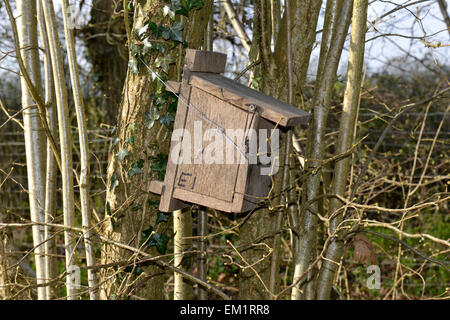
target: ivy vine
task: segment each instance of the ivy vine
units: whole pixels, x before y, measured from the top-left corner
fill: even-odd
[[[150,68],[152,79],[152,87],[151,104],[145,114],[144,123],[147,129],[152,129],[157,122],[170,129],[174,121],[178,102],[177,96],[166,90],[163,82],[167,82],[170,69],[176,62],[179,54],[177,49],[181,46],[186,47],[187,45],[183,38],[184,27],[180,21],[180,16],[188,17],[192,11],[201,9],[204,5],[203,0],[164,0],[165,4],[162,9],[163,19],[161,23],[157,23],[150,17],[146,18],[141,26],[136,29],[130,47],[129,71],[137,75],[144,69]],[[134,131],[135,123],[129,126],[131,134],[126,140],[123,148],[115,154],[119,162],[127,166],[129,178],[143,174],[145,161],[149,161],[149,178],[155,177],[160,181],[164,179],[168,159],[168,155],[159,152],[158,141],[151,142],[150,147],[154,155],[150,155],[144,150],[146,157],[126,165],[126,161],[130,156],[129,150],[134,147],[135,141]],[[142,244],[148,247],[155,247],[160,254],[166,254],[169,237],[163,232],[156,232],[157,225],[168,221],[170,214],[158,211],[155,224],[141,233]],[[110,190],[114,191],[120,182],[114,174],[111,178]],[[123,271],[138,274],[143,272],[140,267],[128,267]],[[148,200],[148,205],[159,208],[159,201]],[[132,211],[142,210],[142,204],[134,203]]]
[[[150,18],[145,19],[140,27],[135,30],[135,40],[130,46],[130,52],[129,69],[135,74],[139,74],[143,66],[148,66],[153,76],[152,87],[153,85],[152,103],[148,111],[145,112],[145,124],[148,129],[152,129],[156,122],[170,129],[175,119],[175,115],[177,106],[177,97],[172,93],[165,90],[165,86],[163,82],[167,82],[170,67],[177,61],[174,49],[181,45],[185,47],[187,45],[183,40],[183,32],[184,26],[177,20],[177,16],[184,16],[188,17],[191,11],[201,9],[204,5],[203,0],[163,0],[166,4],[163,8],[163,20],[162,24],[158,24]],[[167,161],[167,156],[159,154],[157,156],[148,158],[151,162],[151,169],[153,173],[156,173],[158,180],[163,180]],[[143,173],[143,160],[141,159],[131,164],[128,173],[130,177]],[[121,163],[129,155],[128,150],[124,149],[119,151],[116,155]],[[130,148],[134,143],[134,136],[130,136],[126,142]],[[155,57],[151,63],[149,57]]]

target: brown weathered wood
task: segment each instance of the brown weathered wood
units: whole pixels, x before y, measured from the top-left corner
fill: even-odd
[[[151,181],[149,191],[153,193],[161,195],[163,193],[164,183],[165,182],[159,181],[153,180],[155,181]]]
[[[178,209],[174,200],[173,196],[173,192],[175,180],[177,173],[177,164],[173,162],[170,158],[170,153],[168,162],[167,163],[166,172],[163,191],[161,196],[160,205],[160,211],[165,212],[170,212]],[[177,129],[184,128],[188,111],[185,101],[189,103],[190,99],[191,91],[191,87],[182,83],[180,93],[180,98],[178,102],[177,111],[174,123],[174,130]],[[173,142],[169,151],[172,152],[173,146]]]
[[[180,92],[181,84],[180,82],[172,81],[167,81],[166,86],[166,91],[167,91],[177,94],[181,93]]]
[[[170,202],[169,211],[166,212],[172,212],[176,210],[181,210],[186,208],[190,206],[190,203],[185,202],[181,200],[174,198],[172,198]]]
[[[226,63],[227,56],[225,54],[209,51],[203,51],[191,49],[186,49],[185,65],[183,69],[195,72],[202,72],[215,73],[219,74],[224,72]]]
[[[185,207],[189,202],[228,212],[244,212],[256,208],[267,195],[273,182],[269,175],[261,175],[262,163],[249,163],[251,156],[247,147],[251,142],[245,140],[249,129],[265,129],[269,131],[277,125],[285,127],[306,124],[311,116],[305,112],[224,77],[220,75],[225,69],[226,56],[222,54],[187,49],[184,75],[181,83],[169,81],[165,89],[180,94],[174,129],[185,129],[182,139],[172,143],[164,182],[153,181],[150,186],[150,192],[161,194],[160,211],[168,212]],[[211,152],[212,142],[219,143],[223,158],[219,162],[208,163],[204,156]],[[182,145],[181,151],[172,159],[174,149]],[[214,135],[204,142],[207,129]],[[268,144],[267,140],[261,141],[257,133],[258,143]]]
[[[191,144],[192,155],[188,163],[179,164],[176,178],[174,188],[186,190],[194,193],[190,199],[182,199],[198,203],[202,197],[196,197],[196,195],[201,195],[224,201],[228,202],[230,207],[233,201],[235,186],[239,168],[238,158],[242,155],[227,138],[232,139],[239,148],[241,152],[245,152],[245,146],[244,133],[246,128],[248,113],[196,88],[192,88],[190,103],[194,106],[189,109],[185,129],[192,135]],[[207,164],[203,158],[208,151],[208,145],[219,140],[222,145],[222,150],[223,162]],[[196,148],[194,144],[195,124],[202,126],[203,137],[208,129],[216,136],[207,141],[203,141],[202,145]],[[241,129],[241,136],[231,136],[230,130]],[[226,164],[226,157],[231,155],[233,152],[233,159],[230,164]],[[226,137],[221,132],[222,127],[230,132],[225,132]],[[242,189],[245,190],[245,181]],[[228,109],[228,113],[223,111]]]
[[[160,181],[151,181],[149,191],[154,194],[163,195],[163,194],[165,190],[164,182]],[[169,205],[169,207],[171,211],[184,209],[185,208],[189,206],[189,204],[180,200],[175,198],[171,198]]]
[[[239,165],[238,172],[234,188],[234,193],[232,209],[233,212],[242,212],[243,207],[244,205],[244,201],[246,197],[246,188],[248,177],[249,169],[252,165],[248,163],[249,161],[248,159],[246,162]],[[245,128],[246,134],[249,129],[257,129],[259,123],[260,117],[256,112],[253,117],[250,113],[247,113],[247,116]],[[237,108],[234,106],[230,105],[230,107]]]
[[[253,104],[257,107],[259,114],[264,118],[285,127],[299,125],[308,123],[310,119],[310,114],[273,98],[220,75],[209,73],[192,72],[190,76],[189,84],[207,92],[219,98],[243,109],[248,110],[249,106]]]
[[[181,189],[175,189],[173,196],[179,199],[187,199],[186,201],[197,204],[203,206],[226,212],[235,212],[232,208],[232,203],[218,199],[212,197]]]
[[[270,176],[266,175],[261,175],[261,168],[271,166],[267,165],[263,166],[261,163],[249,165],[246,178],[245,195],[243,206],[241,208],[241,212],[249,211],[254,209],[258,206],[260,206],[265,197],[267,197],[272,185],[272,180]],[[274,128],[273,124],[267,120],[259,118],[256,127],[259,129],[263,129],[270,130]],[[259,140],[257,145],[266,144],[266,150],[269,150],[268,142]],[[268,135],[271,134],[269,130]]]

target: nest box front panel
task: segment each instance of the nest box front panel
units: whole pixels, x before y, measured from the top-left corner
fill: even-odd
[[[183,140],[181,145],[180,162],[177,166],[174,188],[174,197],[183,200],[211,206],[212,202],[225,211],[230,211],[234,198],[239,175],[246,175],[247,164],[243,155],[245,151],[245,134],[249,120],[249,113],[230,104],[198,88],[192,87],[184,128]]]
[[[151,181],[149,191],[161,195],[160,211],[168,212],[181,209],[193,203],[229,212],[243,212],[255,208],[259,201],[266,198],[271,186],[271,177],[261,171],[267,172],[264,164],[268,154],[261,162],[261,152],[256,152],[258,159],[257,163],[250,163],[248,155],[255,144],[253,138],[246,139],[248,129],[270,129],[276,127],[290,127],[308,123],[310,114],[229,79],[221,75],[225,71],[226,55],[213,52],[187,49],[186,54],[183,79],[181,83],[169,82],[166,86],[168,90],[180,95],[174,126],[174,133],[185,130],[179,142],[172,140],[164,181]],[[242,130],[230,134],[228,130]],[[267,142],[258,140],[258,146],[262,141],[264,147]],[[269,158],[277,157],[275,153]],[[232,156],[228,155],[232,149]]]

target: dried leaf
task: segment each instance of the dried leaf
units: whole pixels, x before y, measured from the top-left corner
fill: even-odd
[[[218,275],[217,282],[222,283],[223,283],[226,277],[226,274],[225,273],[221,273]]]
[[[375,252],[373,247],[369,239],[366,237],[362,235],[357,235],[353,240],[352,245],[353,243],[354,251],[354,258],[357,262],[362,263],[366,263],[370,265],[376,264],[377,260]]]

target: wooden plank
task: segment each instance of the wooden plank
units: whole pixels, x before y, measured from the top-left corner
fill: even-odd
[[[259,206],[261,206],[261,202],[265,200],[270,190],[272,183],[270,176],[265,175],[261,175],[261,165],[254,164],[249,166],[248,174],[247,179],[247,187],[244,201],[241,208],[241,212],[246,212],[254,209]]]
[[[238,170],[238,174],[234,186],[234,192],[232,210],[234,212],[243,212],[242,209],[243,209],[247,182],[248,178],[249,168],[252,166],[248,163],[250,159],[246,159],[245,163],[240,164]],[[257,129],[259,121],[259,115],[255,113],[254,115],[247,113],[247,119],[245,127],[245,131],[247,134],[249,129]]]
[[[166,172],[163,191],[161,197],[159,210],[163,212],[170,212],[179,209],[178,206],[177,200],[173,198],[173,194],[175,179],[177,172],[177,158],[175,163],[172,161],[170,155],[172,154],[172,150],[174,146],[174,143],[171,143],[170,151],[169,155],[169,159],[167,163]],[[191,91],[192,87],[183,83],[181,86],[180,95],[181,99],[179,99],[177,109],[174,125],[174,130],[184,128],[188,111],[185,101],[189,103]]]
[[[190,103],[190,107],[185,126],[185,130],[190,133],[191,138],[190,145],[190,158],[184,159],[184,163],[179,164],[174,186],[175,190],[181,189],[192,192],[193,196],[189,201],[196,203],[205,196],[226,201],[231,205],[234,195],[234,190],[239,167],[239,159],[245,151],[245,145],[244,134],[248,117],[248,113],[213,96],[197,88],[192,88]],[[196,132],[201,132],[201,144],[196,145],[194,139]],[[204,142],[205,135],[208,131],[214,135]],[[207,163],[208,157],[211,161],[216,158],[217,162]],[[241,191],[245,192],[245,181]],[[217,154],[214,150],[214,143],[217,147]],[[221,132],[222,128],[226,130],[225,135]]]
[[[176,198],[185,201],[194,203],[203,206],[226,212],[233,212],[232,207],[232,203],[230,202],[204,195],[182,189],[175,189],[173,195]]]
[[[206,51],[190,49],[186,49],[185,64],[184,69],[194,72],[202,72],[215,73],[219,74],[224,72],[227,58],[228,57],[224,54],[210,51]]]
[[[149,191],[156,194],[161,195],[165,194],[164,193],[165,189],[164,183],[161,181],[151,181]],[[185,208],[189,206],[189,204],[180,200],[173,198],[170,201],[169,207],[171,211],[184,209]]]
[[[153,180],[155,181],[151,181],[149,191],[153,193],[161,195],[163,193],[164,183],[165,182],[159,181]]]
[[[172,81],[167,81],[166,87],[166,91],[173,92],[171,93],[179,94],[180,92],[181,84],[180,82]]]
[[[169,209],[171,210],[166,212],[172,212],[176,210],[180,210],[184,209],[191,206],[190,205],[190,204],[181,200],[177,199],[173,197],[170,202],[170,206]]]
[[[272,183],[272,179],[267,175],[261,175],[261,169],[266,168],[271,168],[271,165],[262,165],[259,161],[258,164],[250,164],[247,174],[244,204],[242,205],[241,212],[244,212],[252,210],[259,206],[261,201],[267,196],[270,190]],[[264,129],[269,130],[274,128],[273,124],[267,120],[259,118],[258,129]],[[263,143],[267,146],[268,142],[264,141],[258,140],[258,145]],[[268,131],[268,136],[272,132]],[[266,150],[269,150],[268,147],[266,147]]]
[[[310,114],[304,111],[282,102],[264,94],[236,82],[232,80],[217,74],[193,72],[190,78],[189,84],[210,93],[219,98],[247,111],[250,105],[256,105],[259,114],[264,118],[285,127],[306,124],[310,121]]]

